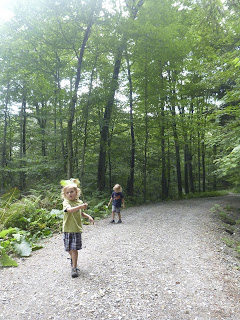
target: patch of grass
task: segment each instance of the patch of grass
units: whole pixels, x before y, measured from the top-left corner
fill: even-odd
[[[235,230],[235,228],[231,225],[227,224],[223,224],[224,228],[225,231],[231,235],[234,234]]]
[[[223,196],[229,194],[229,191],[223,190],[221,191],[214,191],[200,192],[184,194],[183,197],[185,199],[197,198],[214,197]]]
[[[220,219],[225,223],[229,225],[235,225],[236,223],[236,221],[228,214],[230,213],[225,212],[223,208],[220,205],[216,204],[215,203],[214,207],[211,208],[210,211],[213,212],[217,213]],[[229,207],[227,209],[229,212]]]
[[[228,247],[233,248],[235,247],[235,241],[231,239],[225,237],[223,238],[222,239],[222,240]]]
[[[236,221],[229,216],[226,212],[222,211],[218,213],[221,220],[225,223],[231,225],[235,225],[236,223]]]

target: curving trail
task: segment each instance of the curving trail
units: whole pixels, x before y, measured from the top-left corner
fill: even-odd
[[[107,319],[118,320],[221,320],[240,320],[240,272],[234,268],[234,257],[227,256],[223,250],[222,235],[219,230],[219,221],[209,210],[216,204],[240,207],[240,196],[230,195],[223,197],[164,202],[157,204],[130,208],[122,211],[123,224],[109,224],[110,217],[96,222],[94,226],[84,226],[83,247],[79,254],[80,277],[72,279],[70,275],[70,263],[63,249],[62,235],[57,235],[43,242],[45,247],[33,254],[31,258],[20,261],[18,268],[8,268],[0,269],[0,320],[45,320],[49,319],[60,320],[103,320]]]

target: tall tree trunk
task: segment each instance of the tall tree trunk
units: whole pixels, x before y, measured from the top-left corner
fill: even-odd
[[[173,118],[173,124],[172,124],[174,140],[175,144],[175,148],[176,166],[177,173],[178,189],[178,196],[181,197],[182,197],[182,187],[181,170],[181,166],[180,153],[180,149],[178,136],[176,123],[175,120],[175,107],[172,107],[173,113],[172,112]]]
[[[217,189],[217,183],[216,174],[214,174],[213,179],[213,190],[216,191]],[[217,151],[217,146],[215,143],[213,146],[213,157],[214,161],[216,159]]]
[[[160,126],[161,146],[161,158],[162,162],[161,171],[161,196],[162,200],[167,199],[168,197],[168,189],[166,161],[166,143],[165,138],[166,140],[165,133],[165,109],[164,105],[166,100],[164,89],[164,85],[163,66],[160,60],[160,103],[161,113],[160,111],[161,119]]]
[[[60,128],[61,144],[61,148],[63,163],[63,172],[66,172],[67,168],[66,169],[67,153],[66,148],[64,142],[64,132],[63,127],[62,110],[62,100],[60,96],[61,92],[61,88],[60,79],[59,73],[58,72],[56,77],[57,89],[57,95],[56,100],[57,98],[57,103],[59,110],[60,118],[59,123],[60,121]]]
[[[165,120],[164,103],[165,102],[161,101],[161,156],[162,160],[161,179],[162,194],[161,196],[162,200],[167,199],[168,195],[167,179],[166,174],[166,157],[165,152],[166,154],[165,147]]]
[[[89,108],[90,110],[92,93],[93,84],[95,69],[97,64],[98,56],[99,53],[97,52],[92,70],[91,75],[89,89],[87,101],[85,106],[83,114],[83,118],[85,119],[84,130],[84,138],[82,150],[82,157],[80,175],[82,186],[84,183],[84,178],[85,160],[85,156],[87,144],[88,128]]]
[[[20,136],[20,163],[21,169],[24,169],[26,165],[26,160],[25,162],[26,154],[26,118],[27,120],[26,111],[26,95],[25,88],[23,88],[23,93],[21,110],[20,123],[20,131],[21,129]],[[26,188],[26,177],[25,170],[21,170],[20,173],[20,181],[19,186],[20,184],[20,189],[23,190]]]
[[[186,137],[185,135],[184,141],[185,139],[184,146],[184,181],[185,193],[189,194],[189,176],[188,172],[189,166],[188,164],[189,160],[189,153],[188,142]]]
[[[148,86],[147,59],[147,51],[146,49],[145,64],[145,82],[144,95],[144,99],[145,113],[144,111],[145,119],[145,133],[144,152],[144,157],[143,176],[143,197],[144,203],[146,202],[147,190],[147,164],[148,156],[147,158],[148,142],[148,138],[149,134],[148,129],[148,100],[147,102],[148,96]]]
[[[134,193],[134,180],[135,160],[135,136],[134,132],[133,115],[133,89],[132,82],[130,65],[129,60],[127,53],[126,54],[126,58],[128,70],[129,91],[129,95],[130,115],[130,121],[131,141],[131,151],[130,168],[130,172],[128,180],[127,191],[128,195],[132,197]]]
[[[41,130],[41,142],[42,156],[45,157],[46,155],[46,146],[45,137],[46,131],[47,117],[45,109],[45,103],[43,102],[41,103],[42,107],[40,108],[38,103],[35,104],[36,108],[37,120]]]
[[[202,156],[202,187],[204,193],[206,190],[206,175],[205,160],[205,146],[203,138],[202,140],[203,142],[201,143],[202,147],[201,146]]]
[[[5,192],[4,191],[5,183],[5,173],[4,171],[7,165],[7,160],[6,151],[7,145],[6,147],[7,137],[7,128],[8,124],[7,120],[8,114],[9,93],[10,87],[10,83],[8,82],[7,88],[5,101],[4,116],[4,126],[3,135],[2,148],[1,167],[2,168],[1,173],[1,193]]]
[[[68,179],[72,177],[73,173],[73,140],[72,135],[74,116],[75,118],[75,112],[77,100],[77,96],[79,85],[81,78],[82,63],[85,49],[88,40],[90,35],[93,23],[93,17],[91,17],[85,31],[83,40],[78,58],[77,66],[77,70],[74,89],[71,99],[69,107],[69,116],[68,120],[67,137],[68,158],[67,159],[67,177]]]
[[[109,177],[109,193],[113,192],[112,191],[112,169],[111,152],[111,144],[113,133],[113,127],[112,130],[110,134],[109,133],[108,146],[108,163],[109,175],[108,173]]]
[[[201,151],[200,138],[200,134],[198,130],[198,147],[197,156],[198,172],[198,192],[201,192]]]
[[[124,46],[122,44],[118,49],[115,60],[114,68],[112,78],[110,92],[106,105],[104,114],[103,123],[102,128],[101,126],[100,146],[98,166],[98,183],[97,183],[99,191],[103,191],[105,187],[106,160],[106,154],[108,146],[109,126],[109,122],[110,124],[112,110],[114,102],[115,93],[118,86],[118,79]]]
[[[174,87],[175,83],[174,75],[173,77],[174,72],[172,72],[172,77],[170,72],[169,70],[169,80],[171,92],[171,96],[170,109],[172,116],[171,123],[172,121],[172,127],[174,140],[175,146],[175,151],[176,169],[177,173],[178,191],[178,195],[181,199],[182,195],[182,185],[181,170],[181,166],[180,149],[178,135],[176,119],[175,101],[176,99],[175,94],[176,96],[175,85]]]
[[[195,192],[194,181],[193,169],[192,162],[192,134],[190,131],[189,144],[189,153],[188,166],[189,178],[190,192],[194,193]],[[189,113],[190,120],[192,119],[193,115],[193,103],[191,103],[190,106],[190,115]]]

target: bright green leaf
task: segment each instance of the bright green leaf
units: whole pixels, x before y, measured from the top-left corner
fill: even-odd
[[[17,254],[19,254],[21,256],[26,257],[30,256],[30,255],[32,251],[32,249],[30,244],[31,243],[27,242],[24,238],[21,243],[14,243],[13,246]]]

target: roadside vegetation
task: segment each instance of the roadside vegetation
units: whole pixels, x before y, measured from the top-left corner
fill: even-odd
[[[219,205],[215,205],[211,210],[212,212],[216,213],[219,218],[222,222],[222,227],[224,231],[227,234],[222,239],[226,246],[233,249],[235,251],[236,255],[237,258],[240,259],[240,208],[234,208],[230,206],[227,206],[223,208]]]

